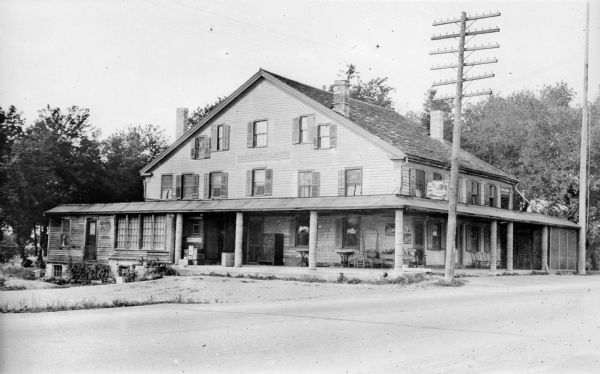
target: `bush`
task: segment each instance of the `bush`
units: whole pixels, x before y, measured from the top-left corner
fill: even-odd
[[[45,279],[46,282],[58,285],[60,286],[65,285],[69,283],[69,280],[62,278],[58,278],[50,277]]]
[[[30,259],[27,258],[23,260],[21,264],[23,266],[21,267],[27,268],[32,267],[33,263]]]
[[[111,277],[111,273],[110,266],[105,264],[91,263],[74,263],[69,265],[69,270],[72,280],[77,283],[85,284],[89,283],[93,280],[99,280],[103,282],[107,282]]]
[[[591,270],[600,270],[600,250],[595,250],[591,252],[590,259],[590,264]]]
[[[19,267],[17,266],[8,266],[10,267],[3,268],[2,271],[3,274],[9,276],[26,280],[35,280],[36,278],[35,274],[32,269]]]

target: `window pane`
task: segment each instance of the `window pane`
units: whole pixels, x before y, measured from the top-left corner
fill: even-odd
[[[139,216],[130,216],[129,218],[128,237],[128,246],[126,247],[133,248],[138,248],[139,246]]]
[[[172,199],[173,177],[172,175],[162,175],[161,178],[161,199]]]
[[[154,222],[154,248],[164,248],[165,246],[166,219],[166,215],[156,215]]]
[[[265,179],[265,171],[264,169],[260,169],[258,170],[254,170],[253,173],[253,195],[256,196],[260,196],[264,195]]]
[[[217,127],[217,150],[222,150],[223,148],[223,134],[224,128],[223,130],[223,125],[221,125]]]
[[[299,141],[302,143],[307,143],[308,141],[308,117],[304,116],[302,116],[301,118],[300,116],[299,131]]]
[[[318,126],[318,143],[319,148],[330,148],[330,135],[329,126],[327,125],[322,125]]]
[[[267,146],[267,121],[258,121],[254,123],[254,146],[258,147],[262,147]]]
[[[309,240],[309,215],[301,215],[297,217],[296,226],[296,246],[308,246]]]
[[[183,194],[183,198],[186,199],[192,199],[195,191],[194,180],[194,176],[190,174],[183,174],[182,176]]]
[[[361,182],[362,184],[362,173],[360,169],[350,169],[346,171],[346,196],[352,196],[361,195],[362,193]]]
[[[145,215],[144,217],[143,215],[142,228],[142,247],[146,249],[152,248],[153,244],[153,225],[152,216],[150,215]]]
[[[439,173],[435,173],[434,171],[433,176],[433,181],[442,181],[443,179],[442,175]]]
[[[128,231],[126,216],[119,216],[117,219],[117,247],[121,248],[125,248],[127,245],[127,229]]]
[[[222,174],[220,172],[210,173],[210,196],[213,197],[220,197],[221,195],[222,178]]]
[[[299,173],[299,197],[311,197],[312,181],[312,172],[303,172]]]

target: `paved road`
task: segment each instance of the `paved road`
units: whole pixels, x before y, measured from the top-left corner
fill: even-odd
[[[547,372],[600,373],[600,277],[538,276],[534,277],[505,277],[471,278],[468,285],[460,288],[417,288],[387,296],[376,287],[371,295],[354,298],[326,298],[295,301],[200,305],[163,305],[128,308],[1,316],[0,373],[126,372],[279,373],[324,372],[333,373],[389,373]]]

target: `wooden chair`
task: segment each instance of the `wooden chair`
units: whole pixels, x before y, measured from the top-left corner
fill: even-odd
[[[409,267],[418,267],[422,266],[425,267],[426,265],[426,255],[425,255],[423,250],[417,250],[413,249],[408,251],[409,261]]]

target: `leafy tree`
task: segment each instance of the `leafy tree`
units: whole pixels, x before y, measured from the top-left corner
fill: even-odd
[[[204,107],[197,107],[191,114],[188,119],[187,125],[185,129],[186,130],[194,126],[200,122],[210,112],[218,105],[227,98],[225,97],[218,97],[214,103],[205,105]]]
[[[346,70],[341,72],[350,83],[350,97],[359,100],[374,104],[384,108],[393,110],[393,102],[390,95],[395,89],[388,85],[388,77],[380,77],[371,79],[365,82],[360,78],[360,74],[354,64],[348,64]],[[333,92],[333,86],[329,86],[329,91]]]
[[[160,153],[167,148],[167,140],[163,130],[151,124],[130,126],[125,130],[120,130],[102,142],[102,155],[104,162],[106,177],[105,185],[110,192],[107,201],[140,201],[144,199],[142,179],[138,171],[147,164]]]

